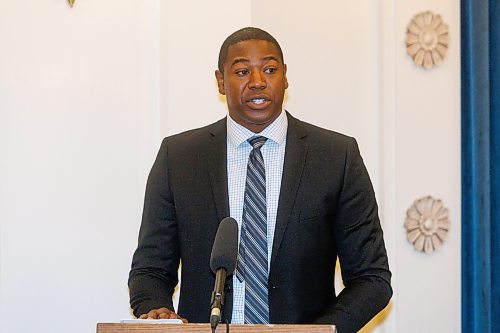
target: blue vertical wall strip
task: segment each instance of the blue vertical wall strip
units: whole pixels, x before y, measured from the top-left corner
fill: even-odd
[[[491,213],[492,217],[491,238],[492,249],[491,253],[492,277],[491,305],[492,319],[492,332],[500,332],[500,206],[500,105],[500,0],[489,0],[489,30],[490,40],[489,45],[490,57],[490,106],[491,110],[490,125],[490,140],[491,144],[490,148],[491,168]]]
[[[500,296],[499,292],[500,252],[500,219],[498,206],[500,193],[500,137],[499,82],[500,78],[499,67],[500,58],[498,53],[500,30],[499,0],[461,0],[462,88],[462,332],[473,333],[500,333]]]

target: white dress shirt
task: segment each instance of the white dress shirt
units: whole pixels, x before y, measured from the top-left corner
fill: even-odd
[[[261,150],[263,156],[266,173],[267,228],[268,262],[268,271],[270,263],[272,248],[283,169],[288,121],[286,114],[283,110],[278,118],[260,133],[254,133],[236,122],[228,115],[227,120],[227,167],[230,216],[236,220],[240,232],[243,212],[244,195],[248,160],[252,147],[247,141],[251,137],[258,135],[268,138]],[[241,282],[233,275],[233,302],[232,323],[244,323],[245,293],[245,281]]]

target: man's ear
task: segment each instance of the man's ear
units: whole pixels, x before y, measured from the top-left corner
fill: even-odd
[[[285,89],[287,89],[289,84],[288,85],[287,75],[286,77],[287,70],[287,66],[285,63],[283,67],[284,69],[284,77],[285,85]]]
[[[218,90],[220,94],[225,95],[224,78],[223,73],[222,73],[218,70],[216,70],[215,73],[216,78],[218,87]]]

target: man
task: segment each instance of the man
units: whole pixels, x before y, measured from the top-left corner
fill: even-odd
[[[209,266],[211,249],[219,222],[229,215],[237,220],[240,230],[239,254],[236,274],[227,282],[224,318],[234,323],[314,323],[335,324],[340,333],[357,331],[387,304],[392,294],[388,264],[373,189],[354,139],[334,132],[319,128],[296,119],[282,109],[284,94],[288,84],[282,51],[276,40],[265,31],[255,28],[244,28],[230,35],[223,44],[219,56],[219,68],[215,73],[220,93],[226,96],[230,116],[209,126],[165,138],[148,180],[138,247],[134,255],[129,281],[131,305],[135,315],[141,318],[182,318],[191,322],[205,322],[209,320],[211,292],[215,281]],[[339,256],[345,288],[337,297],[334,286],[335,262]],[[182,278],[178,314],[174,312],[171,297],[178,282],[177,273],[180,260]]]

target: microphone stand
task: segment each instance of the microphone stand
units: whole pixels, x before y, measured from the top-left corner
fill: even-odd
[[[227,272],[225,268],[221,268],[217,270],[214,288],[214,290],[212,293],[211,308],[211,312],[210,321],[212,332],[215,333],[218,323],[221,321],[223,305],[224,305],[224,287],[227,275]]]

